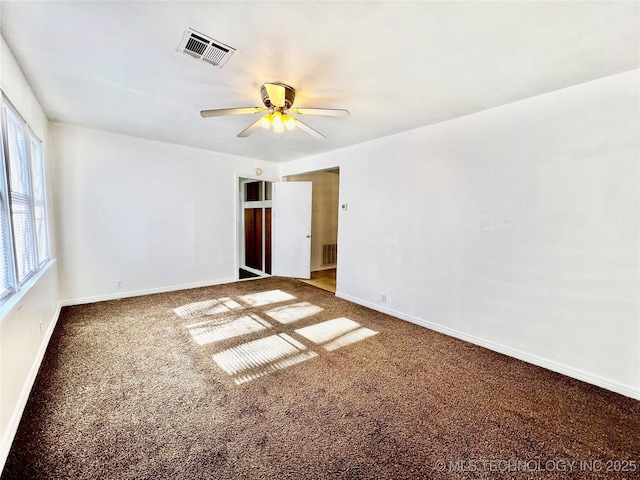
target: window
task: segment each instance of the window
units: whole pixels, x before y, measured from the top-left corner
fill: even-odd
[[[31,151],[31,167],[33,174],[33,188],[32,186],[34,209],[35,231],[37,253],[38,265],[40,267],[49,259],[48,236],[48,231],[46,211],[46,203],[44,177],[44,167],[41,142],[31,133],[30,135]]]
[[[35,135],[13,107],[3,97],[2,114],[2,169],[0,176],[0,301],[17,291],[38,271],[49,261],[49,245],[47,221],[43,154],[42,143]]]
[[[5,170],[3,167],[0,171],[0,265],[1,269],[0,276],[0,301],[7,296],[13,291],[13,287],[12,248],[12,243],[10,237],[10,217],[7,199],[6,179],[4,174]],[[4,150],[0,141],[0,158],[3,166],[5,165],[4,156]]]

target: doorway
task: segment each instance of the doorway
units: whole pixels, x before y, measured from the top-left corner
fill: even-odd
[[[240,238],[239,279],[253,278],[266,276],[271,274],[272,266],[272,199],[273,185],[271,181],[240,178],[239,182],[240,206]]]
[[[273,275],[296,278],[310,278],[312,203],[312,182],[276,182],[252,178],[239,178],[238,203],[238,279],[244,279]]]
[[[311,279],[302,281],[335,293],[337,280],[338,228],[340,168],[335,168],[329,170],[313,172],[285,177],[288,182],[298,182],[303,181],[312,182],[311,251]]]

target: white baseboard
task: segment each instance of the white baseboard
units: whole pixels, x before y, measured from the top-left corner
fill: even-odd
[[[9,453],[30,394],[51,338],[53,332],[58,321],[62,305],[59,303],[57,307],[46,331],[42,338],[41,343],[19,395],[17,403],[15,406],[2,439],[0,441],[0,472],[2,472]]]
[[[399,312],[337,291],[335,296],[349,301],[421,326],[474,344],[488,349],[547,369],[623,395],[640,401],[640,389],[614,381],[541,357],[497,343],[454,329],[426,320]]]
[[[238,278],[231,278],[213,281],[179,285],[141,290],[115,293],[108,294],[89,297],[84,297],[64,300],[60,302],[61,306],[71,306],[104,301],[115,300],[132,297],[163,293],[182,290],[212,286],[228,283],[237,282]]]

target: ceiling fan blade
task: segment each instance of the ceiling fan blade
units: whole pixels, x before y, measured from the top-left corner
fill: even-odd
[[[297,119],[295,119],[296,126],[310,135],[316,138],[321,139],[326,139],[326,137],[322,134],[311,127],[307,125],[301,121]]]
[[[294,107],[294,108],[289,109],[289,113],[300,114],[318,115],[329,116],[342,117],[350,115],[349,111],[344,109],[336,109],[314,108],[298,108]]]
[[[285,107],[285,88],[281,85],[266,83],[264,85],[270,100],[272,106],[279,107]]]
[[[203,110],[200,112],[201,116],[205,118],[209,117],[222,116],[232,115],[249,114],[253,114],[263,112],[267,110],[266,108],[256,107],[243,107],[239,108],[216,109],[208,110]]]
[[[236,136],[238,137],[243,138],[247,137],[261,127],[261,121],[263,117],[262,117],[250,125],[245,129]]]

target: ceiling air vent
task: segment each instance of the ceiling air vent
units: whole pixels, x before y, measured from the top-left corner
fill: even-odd
[[[222,68],[229,58],[235,51],[235,49],[196,31],[188,27],[178,48],[178,51],[182,51],[187,54],[193,57]]]

